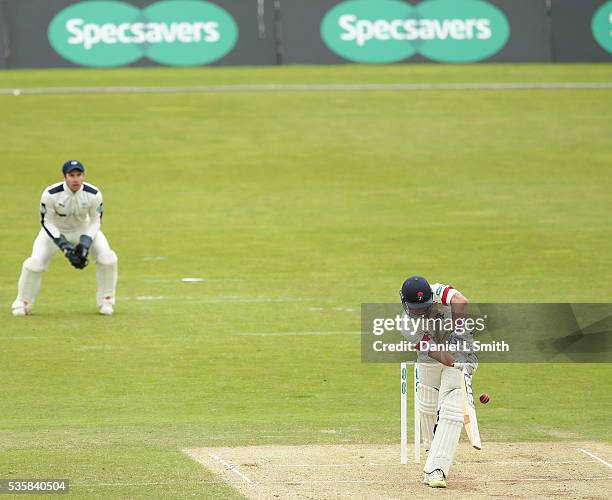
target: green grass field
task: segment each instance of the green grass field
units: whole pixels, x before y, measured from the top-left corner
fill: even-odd
[[[398,443],[398,366],[360,363],[359,309],[362,302],[393,302],[404,278],[415,273],[457,286],[472,302],[612,302],[610,215],[612,211],[612,90],[594,90],[428,91],[149,94],[0,96],[2,150],[0,248],[0,353],[0,478],[70,477],[73,496],[99,498],[230,496],[238,494],[181,452],[183,448],[245,444]],[[612,82],[612,65],[398,66],[385,67],[319,67],[10,71],[0,73],[0,87],[175,85],[210,85],[244,83],[552,82]],[[612,366],[608,365],[481,365],[475,380],[475,391],[488,391],[493,402],[478,409],[483,441],[593,440],[611,442]],[[20,268],[38,231],[38,203],[43,187],[61,179],[60,164],[75,156],[87,166],[87,180],[103,189],[105,197],[104,231],[120,259],[117,311],[113,318],[95,315],[95,266],[78,273],[59,257],[52,262],[32,317],[13,318],[10,312]],[[181,283],[183,277],[203,277],[200,283]]]

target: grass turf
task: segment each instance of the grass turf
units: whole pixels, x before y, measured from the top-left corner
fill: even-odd
[[[0,301],[6,305],[0,337],[3,411],[0,415],[0,469],[4,477],[70,477],[75,495],[132,497],[233,494],[179,450],[186,447],[257,443],[394,442],[398,440],[398,367],[360,363],[359,303],[395,301],[402,279],[413,272],[454,284],[474,302],[610,302],[610,213],[612,110],[611,90],[516,90],[512,91],[468,91],[28,96],[0,96],[2,151]],[[475,380],[475,392],[488,391],[492,403],[478,408],[483,440],[611,439],[612,369],[609,365],[543,365],[482,365]],[[117,313],[112,319],[94,315],[94,266],[78,274],[57,256],[46,274],[33,317],[13,320],[8,307],[14,296],[18,271],[38,230],[37,204],[43,187],[58,180],[59,165],[72,156],[85,162],[89,181],[103,188],[106,211],[103,228],[121,261]],[[516,81],[612,81],[611,65],[362,67],[9,71],[0,73],[0,86],[157,85],[239,83],[298,83]],[[202,283],[182,283],[181,277],[204,277]],[[290,332],[322,332],[318,335],[294,335]]]

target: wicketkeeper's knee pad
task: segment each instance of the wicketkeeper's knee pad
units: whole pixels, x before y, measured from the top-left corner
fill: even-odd
[[[421,433],[422,441],[426,449],[429,449],[433,436],[433,430],[436,422],[438,402],[439,391],[432,387],[419,383],[417,387],[416,400],[417,407],[419,414],[419,418],[421,429]]]
[[[109,250],[102,253],[97,256],[97,264],[106,265],[111,266],[117,264],[118,260],[116,253],[112,250]]]
[[[43,262],[38,259],[30,257],[25,260],[23,264],[23,268],[28,271],[37,273],[41,273],[46,271],[46,267]]]

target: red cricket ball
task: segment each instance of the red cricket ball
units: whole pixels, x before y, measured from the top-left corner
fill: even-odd
[[[484,393],[480,395],[479,399],[482,404],[486,404],[489,402],[490,398],[488,394],[486,393]]]

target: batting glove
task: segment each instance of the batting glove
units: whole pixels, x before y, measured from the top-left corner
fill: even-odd
[[[469,376],[473,375],[477,368],[477,365],[473,363],[459,363],[457,362],[453,364],[453,367],[462,371],[465,371]]]

